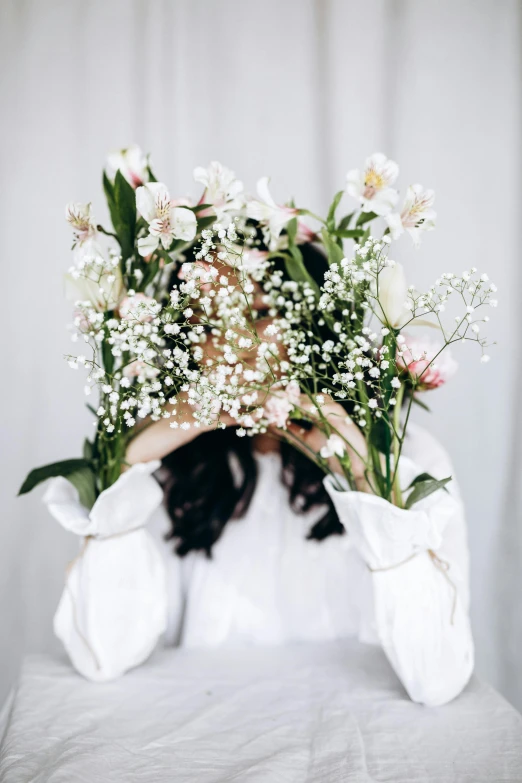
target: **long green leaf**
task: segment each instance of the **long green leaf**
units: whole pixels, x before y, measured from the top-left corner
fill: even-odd
[[[145,291],[148,285],[154,281],[158,272],[160,263],[160,259],[156,257],[153,261],[150,261],[147,265],[146,270],[142,279],[139,284],[138,291]],[[172,260],[168,254],[163,251],[169,260],[169,264]]]
[[[416,503],[440,489],[442,489],[452,480],[451,476],[444,479],[438,480],[432,478],[426,479],[422,479],[422,473],[420,478],[418,476],[416,482],[412,491],[408,497],[405,504],[405,508],[409,509]]]
[[[355,239],[359,238],[363,236],[365,232],[361,229],[347,229],[345,230],[336,230],[331,233],[335,236],[342,238],[350,238]]]
[[[215,215],[210,215],[206,216],[200,217],[197,220],[197,230],[198,234],[206,228],[211,225],[215,223],[217,219]]]
[[[66,479],[73,484],[77,490],[79,495],[79,499],[82,505],[90,511],[96,500],[96,494],[95,477],[93,471],[88,467],[84,467],[67,475]]]
[[[293,218],[287,225],[288,245],[288,250],[290,255],[285,254],[285,266],[287,273],[291,279],[297,282],[307,282],[315,292],[318,297],[319,293],[319,288],[316,282],[306,268],[302,254],[296,243],[297,229],[297,219]]]
[[[373,212],[362,212],[356,222],[356,227],[362,226],[369,222],[373,220],[377,217],[377,214]]]
[[[116,173],[114,185],[114,198],[117,216],[116,217],[117,223],[114,227],[121,246],[124,259],[128,258],[133,253],[136,225],[136,199],[134,190],[119,170]]]
[[[335,216],[337,208],[343,196],[345,191],[341,190],[335,194],[334,198],[330,206],[328,213],[326,222],[329,229],[333,229],[335,226]]]
[[[421,401],[415,393],[413,396],[413,402],[424,410],[428,412],[431,412],[431,410],[422,400]]]
[[[371,444],[382,454],[389,454],[391,449],[392,439],[393,434],[389,422],[386,417],[381,417],[380,419],[376,419],[371,428],[369,439]]]
[[[342,218],[338,225],[337,229],[342,231],[348,229],[350,225],[352,219],[355,213],[352,212]]]
[[[30,472],[21,487],[18,494],[20,495],[28,493],[39,484],[49,478],[60,476],[67,477],[73,473],[81,470],[85,468],[90,468],[90,463],[85,459],[71,459],[58,462],[34,469]]]
[[[344,257],[344,252],[342,248],[340,248],[327,230],[323,228],[321,235],[327,254],[328,261],[330,265],[333,263],[339,263]]]
[[[83,448],[83,457],[86,461],[90,462],[92,460],[94,452],[93,445],[89,439],[85,437]]]

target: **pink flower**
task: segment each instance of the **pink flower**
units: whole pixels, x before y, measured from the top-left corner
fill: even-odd
[[[299,402],[300,396],[299,384],[295,381],[291,381],[285,388],[276,392],[270,396],[264,407],[264,413],[267,423],[286,430],[289,415]]]
[[[425,390],[438,388],[454,375],[458,366],[447,347],[443,350],[443,344],[428,338],[407,336],[405,341],[397,355],[396,362],[399,369],[409,373],[419,381],[417,388]]]
[[[142,322],[151,321],[155,316],[155,308],[156,304],[155,300],[142,293],[137,293],[132,296],[125,297],[120,304],[119,309],[120,317],[125,320],[134,320]]]

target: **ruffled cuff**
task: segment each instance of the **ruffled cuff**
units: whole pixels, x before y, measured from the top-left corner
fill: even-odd
[[[331,476],[327,476],[324,481],[325,487],[334,505],[340,520],[346,529],[355,547],[368,566],[373,570],[382,570],[401,564],[420,552],[428,550],[436,551],[441,545],[443,531],[458,507],[458,501],[448,493],[440,490],[420,501],[410,510],[401,509],[375,495],[339,489]],[[406,458],[401,458],[399,471],[403,478],[419,475],[422,471]]]
[[[56,520],[66,529],[78,535],[104,538],[128,532],[144,526],[150,516],[161,503],[163,495],[160,487],[151,474],[158,469],[161,463],[157,461],[133,465],[129,470],[122,474],[114,484],[100,494],[90,512],[80,503],[78,491],[65,477],[52,478],[44,495],[43,500]]]

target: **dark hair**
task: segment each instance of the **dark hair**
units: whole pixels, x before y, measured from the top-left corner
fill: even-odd
[[[257,465],[253,450],[253,438],[238,438],[234,427],[204,433],[188,444],[174,451],[163,459],[165,502],[172,524],[172,529],[167,537],[176,540],[176,552],[182,556],[193,550],[202,550],[210,557],[213,544],[218,540],[228,521],[242,517],[249,507],[257,483]],[[325,512],[308,533],[307,538],[321,540],[332,534],[342,534],[344,530],[322,482],[324,474],[313,462],[291,445],[281,441],[281,480],[288,489],[290,506],[298,513],[304,513],[313,507],[324,506]]]
[[[175,552],[182,557],[192,550],[203,550],[210,558],[212,549],[229,520],[238,520],[248,509],[257,483],[257,464],[254,454],[252,437],[238,438],[234,427],[205,433],[163,458],[163,480],[166,507],[172,522],[172,529],[166,538],[176,540]],[[312,508],[324,506],[325,512],[309,531],[307,538],[321,540],[333,534],[343,534],[344,530],[323,484],[324,474],[318,466],[290,444],[281,440],[281,481],[288,489],[290,507],[298,513],[305,513]],[[323,253],[309,243],[300,247],[307,268],[316,280],[322,280],[327,263]]]

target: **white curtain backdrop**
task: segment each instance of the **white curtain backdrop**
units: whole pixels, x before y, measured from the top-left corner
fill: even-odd
[[[520,370],[520,254],[517,231],[521,213],[520,8],[517,0],[123,0],[0,0],[0,40],[2,125],[0,219],[2,286],[2,370],[0,386],[2,438],[0,556],[0,700],[6,692],[25,652],[56,649],[51,626],[66,567],[77,545],[44,511],[40,491],[19,499],[14,495],[29,468],[79,454],[82,438],[93,426],[83,406],[82,375],[69,369],[61,356],[70,348],[65,327],[71,310],[62,297],[61,275],[69,264],[70,233],[62,217],[67,200],[93,201],[96,214],[103,215],[100,175],[106,152],[136,142],[152,153],[155,169],[176,194],[193,192],[192,169],[217,158],[235,170],[252,190],[259,175],[271,175],[274,195],[320,211],[343,184],[347,169],[360,165],[368,154],[381,150],[400,163],[402,186],[418,181],[437,190],[438,231],[427,236],[419,252],[402,240],[395,253],[420,287],[444,272],[475,266],[488,271],[499,287],[500,308],[492,313],[491,332],[498,341],[490,365],[481,365],[471,346],[460,346],[460,375],[431,399],[433,415],[421,414],[422,423],[432,428],[452,453],[468,509],[472,570],[473,619],[479,672],[522,708],[522,492],[521,418],[517,411]]]

